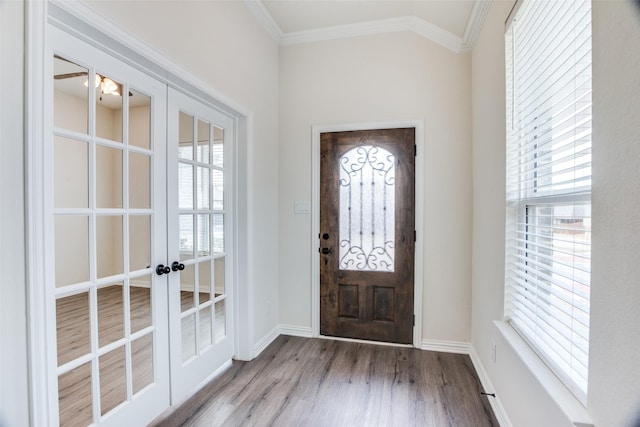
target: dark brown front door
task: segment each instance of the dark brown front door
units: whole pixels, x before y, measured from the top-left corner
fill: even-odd
[[[322,335],[400,343],[411,343],[413,333],[414,279],[415,179],[415,128],[321,133],[320,233],[320,331]]]

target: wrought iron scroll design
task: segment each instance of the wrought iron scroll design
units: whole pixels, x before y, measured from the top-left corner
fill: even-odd
[[[339,268],[343,270],[374,271],[394,272],[395,202],[395,156],[383,148],[370,145],[361,145],[346,152],[339,158],[340,166],[339,182],[340,192],[340,202]]]

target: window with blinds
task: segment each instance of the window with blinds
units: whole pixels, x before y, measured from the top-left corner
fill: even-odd
[[[506,60],[507,124],[507,172],[506,287],[505,315],[510,323],[576,396],[585,403],[587,390],[590,293],[591,209],[591,0],[546,1],[526,0],[517,3],[508,23],[505,38]]]

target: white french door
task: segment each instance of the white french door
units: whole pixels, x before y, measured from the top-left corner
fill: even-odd
[[[46,283],[49,305],[49,351],[50,391],[51,420],[51,425],[141,425],[148,422],[169,405],[169,376],[167,280],[154,274],[154,265],[166,259],[166,126],[166,86],[58,29],[50,27],[53,65],[49,98],[53,106],[50,126],[52,139],[44,143],[46,172],[50,188],[46,191],[47,223],[44,241],[47,245],[46,270],[53,272]]]
[[[231,226],[231,151],[234,120],[168,88],[162,83],[50,25],[49,50],[53,58],[47,94],[52,106],[44,124],[52,137],[43,144],[47,182],[44,189],[45,223],[43,242],[46,246],[45,269],[49,274],[44,285],[47,298],[47,333],[49,416],[50,425],[144,425],[188,394],[233,356]]]
[[[233,140],[233,121],[227,116],[171,88],[168,95],[168,232],[169,257],[177,274],[172,273],[169,279],[169,311],[170,321],[172,402],[179,402],[205,380],[213,371],[221,366],[233,356],[233,298],[231,258],[233,240],[227,237],[232,235],[231,164],[230,148]]]

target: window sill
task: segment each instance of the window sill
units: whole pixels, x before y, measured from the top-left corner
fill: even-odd
[[[544,363],[535,353],[518,333],[507,323],[503,321],[494,321],[495,326],[516,354],[528,368],[532,374],[573,424],[575,427],[593,427],[593,422],[585,407],[580,401],[557,377]]]

